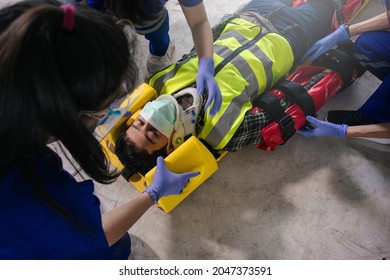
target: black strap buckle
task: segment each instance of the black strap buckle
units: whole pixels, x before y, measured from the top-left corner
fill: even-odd
[[[270,91],[268,91],[255,98],[252,103],[253,105],[261,108],[271,116],[274,121],[278,123],[282,133],[284,141],[284,143],[295,133],[294,122],[291,116],[286,114],[284,109],[281,105],[279,99]]]
[[[289,115],[287,115],[282,118],[283,119],[277,120],[283,135],[284,143],[286,143],[288,139],[289,139],[295,134],[295,130],[293,118]]]

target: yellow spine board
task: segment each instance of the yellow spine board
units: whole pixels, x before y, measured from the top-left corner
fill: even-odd
[[[181,194],[168,196],[160,199],[157,205],[167,213],[171,211],[218,169],[217,163],[227,152],[221,151],[217,159],[214,156],[201,142],[197,137],[193,136],[187,140],[165,159],[166,166],[172,171],[176,173],[194,172],[199,171],[199,175],[191,179]],[[119,120],[117,124],[113,127],[101,141],[101,145],[109,160],[112,165],[119,170],[125,168],[115,154],[115,144],[118,137],[134,120],[138,115],[143,106],[149,101],[156,98],[156,91],[147,84],[144,83],[135,90],[130,96],[131,100],[128,110],[132,114]],[[147,186],[151,184],[156,167],[143,176],[138,173],[132,176],[129,181],[138,191],[143,192]]]

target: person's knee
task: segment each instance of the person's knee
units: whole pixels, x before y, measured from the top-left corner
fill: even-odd
[[[384,42],[386,38],[383,36],[386,35],[382,32],[367,32],[369,33],[364,33],[359,36],[356,40],[354,46],[354,50],[356,54],[364,55],[365,56],[369,58],[373,56],[378,57],[382,57],[386,51],[383,44],[388,44]]]
[[[388,54],[390,50],[388,41],[389,39],[389,33],[385,32],[368,32],[360,35],[355,42],[354,47],[354,52],[356,57],[360,64],[377,77],[382,80],[386,77],[390,70],[390,63]]]

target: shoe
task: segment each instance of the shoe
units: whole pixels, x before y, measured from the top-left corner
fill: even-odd
[[[172,59],[173,53],[175,49],[174,41],[170,41],[167,51],[164,56],[158,56],[150,54],[148,59],[147,61],[145,78],[148,79],[155,73],[163,69],[172,64]]]
[[[351,126],[352,126],[374,124],[380,123],[379,122],[366,116],[362,114],[357,111],[337,110],[332,110],[334,111],[329,111],[325,119],[328,123],[329,122],[337,124],[345,124]]]

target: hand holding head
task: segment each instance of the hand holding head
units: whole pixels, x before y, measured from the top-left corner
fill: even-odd
[[[156,204],[160,198],[170,195],[175,194],[180,194],[188,183],[191,178],[196,176],[200,174],[200,172],[191,172],[180,174],[174,173],[169,170],[166,166],[163,157],[157,157],[157,166],[156,171],[154,175],[152,184],[146,188],[144,192],[148,193],[153,199]]]

